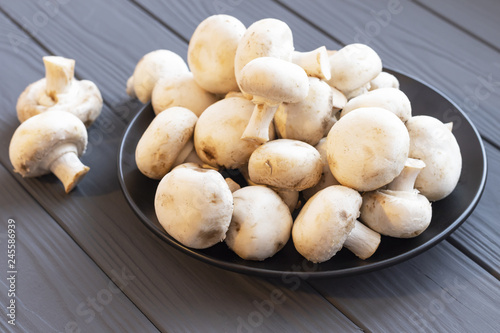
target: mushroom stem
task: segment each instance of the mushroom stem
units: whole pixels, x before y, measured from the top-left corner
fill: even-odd
[[[453,122],[447,122],[449,123],[444,123],[444,124],[450,131],[451,132],[453,128]]]
[[[366,259],[372,256],[375,252],[380,244],[381,238],[380,234],[374,231],[366,226],[360,222],[356,220],[354,227],[344,243],[344,247],[348,249],[361,259]]]
[[[425,167],[425,163],[421,160],[418,159],[408,158],[401,173],[388,185],[388,190],[399,191],[412,191],[414,188],[415,181],[417,177],[421,170]]]
[[[173,163],[172,168],[176,167],[176,166],[181,164],[184,162],[194,149],[194,142],[192,138],[190,140],[186,142],[186,143],[180,151],[177,157]]]
[[[269,127],[272,121],[277,109],[279,106],[279,104],[275,104],[261,103],[255,100],[258,98],[254,95],[254,103],[258,103],[255,107],[248,124],[243,133],[240,139],[249,140],[253,140],[259,143],[264,143],[269,141]]]
[[[308,76],[312,76],[320,78],[320,79],[329,80],[331,79],[331,71],[329,59],[328,52],[325,46],[322,46],[312,51],[306,52],[302,52],[294,51],[292,54],[292,62],[298,65],[303,68],[306,72]]]
[[[43,60],[45,67],[46,89],[46,94],[52,98],[53,100],[57,102],[57,94],[66,93],[71,83],[74,78],[74,72],[75,60],[57,56],[44,56]]]
[[[51,172],[63,183],[66,193],[69,193],[79,182],[85,175],[89,171],[89,167],[82,164],[75,152],[70,151],[60,156],[55,160],[51,163],[50,168]]]

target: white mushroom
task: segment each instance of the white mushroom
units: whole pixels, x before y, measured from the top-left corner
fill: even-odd
[[[330,168],[333,175],[341,184],[355,189],[359,191],[368,191],[377,189],[387,184],[400,174],[408,157],[409,145],[409,135],[405,126],[396,115],[389,111],[381,108],[359,108],[345,115],[333,126],[327,138],[327,155]]]
[[[331,71],[329,57],[327,50],[325,46],[322,46],[312,51],[306,52],[293,51],[292,56],[292,62],[298,65],[303,68],[306,72],[308,76],[315,77],[324,80],[331,80]]]
[[[357,256],[365,259],[375,252],[380,242],[380,238],[369,229],[358,226],[355,230],[356,221],[362,201],[361,196],[356,190],[340,185],[334,185],[321,190],[308,200],[295,220],[292,231],[292,236],[295,247],[300,254],[310,261],[320,263],[329,260],[342,248],[354,229],[355,231],[348,243]]]
[[[301,67],[290,62],[270,57],[261,57],[251,61],[242,69],[241,74],[240,86],[243,92],[252,95],[255,106],[252,116],[242,136],[243,139],[256,141],[262,143],[269,140],[269,126],[279,105],[283,102],[290,103],[295,103],[299,102],[307,97],[309,90],[309,81],[305,72]]]
[[[18,99],[16,108],[19,121],[22,122],[33,116],[49,110],[53,110],[70,112],[76,116],[88,127],[92,124],[99,115],[102,109],[103,101],[99,90],[93,82],[86,80],[76,80],[74,77],[75,60],[56,56],[45,56],[43,59],[45,67],[45,77],[29,85],[22,93]]]
[[[411,103],[405,93],[398,89],[394,88],[379,88],[356,97],[349,100],[343,109],[340,115],[341,117],[355,109],[363,107],[378,107],[386,109],[392,112],[402,120],[400,121],[406,122],[411,116],[412,111],[411,107]]]
[[[162,78],[157,81],[152,92],[151,102],[156,115],[168,108],[176,106],[180,107],[184,107],[192,111],[199,117],[206,108],[217,101],[219,101],[217,97],[200,87],[195,81],[192,73],[182,73],[177,75],[172,75],[166,78]]]
[[[234,209],[232,219],[229,228],[227,232],[225,241],[229,248],[233,250],[240,257],[247,260],[263,260],[272,256],[282,249],[289,239],[293,222],[288,206],[282,200],[274,191],[264,186],[248,186],[233,192],[234,204]]]
[[[66,193],[70,192],[89,171],[89,167],[82,164],[79,158],[85,151],[87,143],[87,131],[80,119],[70,113],[63,111],[47,111],[29,118],[18,127],[14,133],[10,143],[9,152],[10,161],[14,167],[14,171],[25,177],[36,177],[52,173],[63,183]]]
[[[224,94],[230,91],[238,90],[238,86],[236,80],[234,67],[236,50],[241,39],[246,29],[244,25],[237,18],[227,15],[214,15],[207,18],[200,23],[194,32],[189,43],[187,60],[190,68],[198,85],[205,90],[215,94]]]
[[[375,51],[368,46],[363,44],[356,43],[347,45],[330,56],[331,78],[327,83],[340,90],[345,94],[361,87],[368,83],[381,73],[382,69],[382,63],[380,58]]]
[[[363,203],[361,209],[361,220],[372,229],[384,235],[393,237],[404,238],[409,238],[418,236],[429,226],[432,216],[432,210],[431,205],[425,196],[419,194],[417,190],[414,190],[413,185],[417,176],[422,169],[425,169],[425,163],[419,160],[409,158],[402,172],[394,181],[389,184],[387,189],[381,189],[363,194]]]
[[[142,57],[135,67],[132,77],[127,80],[127,93],[132,97],[136,97],[143,103],[149,102],[155,85],[160,78],[163,78],[189,72],[189,70],[186,64],[182,58],[174,52],[167,50],[157,50],[148,53]]]
[[[343,96],[341,92],[337,91],[334,95],[334,88],[330,87],[326,82],[314,77],[309,77],[309,93],[305,99],[297,103],[283,103],[277,110],[274,116],[274,122],[277,133],[280,138],[291,139],[303,141],[311,145],[316,145],[336,120],[334,116],[340,108],[334,107],[334,97]],[[344,105],[346,101],[344,96]]]
[[[321,157],[322,171],[321,177],[318,183],[314,186],[306,189],[302,191],[302,195],[306,201],[310,199],[314,194],[327,187],[334,185],[341,185],[335,178],[331,172],[328,162],[327,155],[327,137],[321,139],[315,147],[318,152],[319,152]]]
[[[460,177],[462,165],[462,159],[459,146],[453,134],[448,125],[444,124],[439,120],[430,116],[416,116],[409,119],[406,124],[410,137],[410,146],[409,157],[420,159],[425,162],[426,166],[418,176],[415,183],[415,188],[418,190],[431,201],[435,201],[440,200],[446,197],[455,189]]]
[[[399,82],[397,78],[393,75],[387,72],[381,72],[380,74],[375,77],[371,82],[370,80],[370,91],[382,88],[392,88],[399,89]]]
[[[181,164],[163,177],[158,186],[155,196],[155,210],[158,220],[168,234],[185,246],[197,249],[206,248],[224,240],[230,223],[233,210],[233,199],[231,191],[221,174],[214,170],[201,168],[191,164]]]
[[[173,107],[167,109],[156,116],[141,137],[136,147],[135,158],[138,169],[146,176],[153,179],[160,179],[176,165],[182,163],[193,149],[192,137],[197,119],[196,115],[188,109],[180,107]]]
[[[247,163],[252,153],[259,145],[257,142],[240,139],[252,115],[254,109],[254,105],[251,101],[241,97],[230,97],[217,102],[206,109],[201,115],[197,123],[194,134],[195,149],[203,162],[214,167],[222,167],[230,169],[235,169]],[[274,136],[274,130],[272,126],[268,126],[272,138]]]
[[[249,176],[252,181],[258,184],[263,184],[275,187],[300,191],[313,186],[317,184],[321,176],[322,170],[321,158],[319,152],[312,146],[301,141],[285,139],[278,139],[266,143],[257,148],[250,157],[248,167]]]
[[[328,53],[325,47],[321,47],[315,50],[308,52],[302,52],[294,51],[293,38],[292,31],[286,23],[280,20],[271,18],[267,18],[255,22],[249,26],[239,43],[235,57],[235,73],[237,82],[241,90],[241,71],[245,65],[255,58],[264,57],[272,57],[287,61],[292,61],[304,69],[308,75],[327,79],[332,73],[328,73],[330,66]]]

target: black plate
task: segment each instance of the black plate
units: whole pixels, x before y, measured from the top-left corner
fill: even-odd
[[[367,272],[397,264],[425,251],[444,239],[466,220],[477,204],[485,186],[487,166],[484,146],[477,131],[467,116],[451,101],[435,89],[415,79],[401,73],[387,70],[399,79],[401,89],[408,97],[412,103],[413,115],[431,115],[445,122],[453,122],[453,132],[461,149],[463,166],[459,182],[453,193],[443,200],[434,203],[432,221],[428,229],[418,237],[410,239],[399,239],[384,237],[377,252],[367,260],[360,260],[344,248],[328,261],[320,264],[314,264],[306,260],[295,250],[291,238],[284,249],[271,258],[261,262],[248,261],[241,259],[230,250],[224,242],[204,250],[196,250],[185,247],[167,234],[157,220],[154,209],[154,198],[157,185],[159,181],[151,180],[140,173],[135,162],[135,149],[138,141],[154,117],[154,113],[150,104],[144,107],[131,122],[124,135],[120,148],[118,159],[119,180],[123,191],[130,205],[143,222],[158,236],[172,246],[200,260],[225,269],[242,273],[285,278],[291,275],[298,275],[304,277],[338,277]]]

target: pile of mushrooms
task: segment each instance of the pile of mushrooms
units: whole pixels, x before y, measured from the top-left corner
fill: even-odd
[[[14,133],[10,143],[9,156],[15,172],[19,173],[22,177],[36,177],[52,173],[63,183],[66,193],[70,192],[83,178],[89,170],[79,159],[86,149],[88,138],[87,129],[94,122],[101,112],[103,101],[99,90],[93,82],[86,80],[78,80],[74,78],[74,72],[75,60],[56,56],[44,56],[43,60],[45,67],[45,77],[29,85],[19,96],[17,104],[17,112],[18,118],[21,123]]]
[[[432,214],[431,202],[445,198],[456,187],[461,171],[461,153],[450,125],[428,116],[412,116],[410,100],[399,88],[397,77],[382,71],[382,61],[373,49],[364,44],[350,44],[338,50],[328,50],[323,46],[307,53],[294,50],[292,31],[285,22],[270,18],[255,22],[247,28],[237,19],[228,15],[214,15],[202,21],[191,36],[186,64],[180,56],[166,50],[152,51],[140,60],[127,84],[127,93],[145,103],[151,100],[156,115],[136,146],[136,161],[138,168],[145,176],[160,180],[155,197],[155,210],[159,221],[169,235],[185,246],[198,249],[209,247],[222,241],[241,258],[248,260],[265,260],[281,250],[291,238],[297,251],[308,260],[318,263],[329,260],[344,246],[361,259],[368,259],[375,253],[383,237],[409,238],[418,236],[430,225]],[[238,184],[233,180],[222,176],[224,170],[239,170],[247,182]]]

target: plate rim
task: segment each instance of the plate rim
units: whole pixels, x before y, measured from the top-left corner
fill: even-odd
[[[297,276],[301,278],[330,278],[351,276],[383,269],[408,260],[425,252],[442,241],[463,224],[472,213],[480,201],[486,185],[488,165],[486,152],[482,137],[474,124],[469,117],[456,103],[435,87],[402,71],[384,67],[382,71],[404,76],[429,88],[448,101],[461,115],[468,123],[475,135],[479,144],[483,166],[479,187],[470,203],[458,218],[446,228],[424,243],[406,252],[381,261],[359,266],[326,271],[319,271],[273,270],[262,268],[246,266],[218,259],[206,254],[200,253],[174,240],[168,238],[164,231],[154,225],[135,203],[126,187],[122,163],[126,139],[132,130],[133,126],[144,111],[151,106],[151,101],[143,105],[137,112],[127,126],[121,138],[117,159],[118,172],[117,174],[122,192],[126,200],[139,219],[158,237],[174,248],[194,258],[219,268],[239,273],[269,277],[280,277]]]

